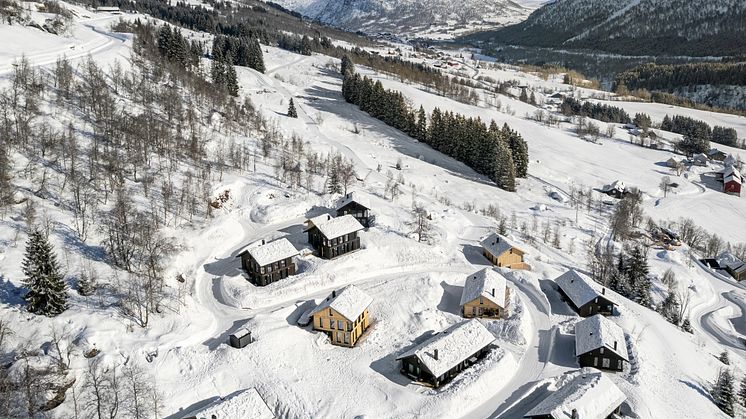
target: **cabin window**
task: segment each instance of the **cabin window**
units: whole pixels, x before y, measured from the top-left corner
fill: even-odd
[[[335,321],[333,319],[329,319],[329,328],[331,329],[335,329]]]
[[[480,297],[479,302],[480,305],[483,305],[484,304],[483,297]]]
[[[345,333],[344,336],[344,342],[345,344],[349,344],[350,342],[350,335],[349,333]]]
[[[337,323],[337,328],[341,330],[345,330],[345,322],[341,320],[338,320]]]
[[[337,332],[337,340],[338,342],[342,342],[343,340],[343,335],[345,335],[341,332]]]
[[[261,267],[260,269],[260,273],[263,274],[265,273],[265,267]]]
[[[593,360],[593,366],[596,367],[598,366],[598,357],[594,357]]]
[[[623,362],[622,360],[618,360],[618,369],[620,369],[620,371],[623,367]]]
[[[604,349],[606,348],[602,347],[600,349],[600,354],[604,354]]]
[[[603,358],[602,363],[603,368],[610,368],[610,362],[611,360],[607,358]]]

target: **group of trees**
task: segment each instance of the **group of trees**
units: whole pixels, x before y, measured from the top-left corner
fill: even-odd
[[[724,145],[736,147],[739,145],[736,129],[717,126],[713,127],[703,121],[684,116],[676,115],[672,117],[666,115],[661,124],[660,129],[684,135],[685,142],[683,146],[683,151],[693,154],[704,152],[708,150],[710,141]]]
[[[649,275],[649,266],[647,260],[647,250],[641,246],[637,245],[626,256],[623,251],[619,253],[616,269],[612,271],[609,287],[621,295],[646,307],[651,307],[651,297],[650,293],[651,285],[651,279]]]
[[[226,36],[217,36],[213,39],[212,50],[212,57],[228,64],[251,68],[263,73],[265,69],[263,54],[259,41],[255,38]]]
[[[343,94],[347,102],[357,105],[372,116],[443,153],[463,162],[479,173],[487,176],[494,181],[503,189],[515,192],[515,177],[527,177],[528,161],[528,147],[522,136],[505,125],[501,130],[493,121],[489,127],[480,118],[470,118],[435,108],[429,118],[422,106],[416,111],[411,108],[401,92],[384,89],[381,83],[355,73],[354,66],[351,59],[345,58],[342,65],[343,77]]]
[[[724,363],[726,367],[721,368],[715,382],[710,391],[713,399],[717,407],[728,416],[735,417],[736,411],[735,406],[738,402],[744,408],[746,408],[746,375],[742,379],[739,388],[736,388],[736,378],[728,367],[730,364],[728,357],[727,352],[723,352],[720,357],[720,361]]]
[[[560,106],[560,110],[564,116],[581,116],[599,120],[604,122],[625,123],[629,123],[631,119],[628,113],[621,108],[616,107],[600,103],[582,102],[571,97],[566,97]]]
[[[623,85],[632,90],[637,89],[672,91],[676,88],[701,85],[729,85],[746,86],[746,63],[702,62],[698,63],[671,65],[661,65],[652,63],[644,64],[617,74],[614,81],[615,90]]]
[[[172,28],[172,25],[164,24],[158,29],[157,38],[157,47],[161,55],[171,62],[193,69],[198,68],[200,64],[200,59],[203,55],[204,46],[199,41],[189,41],[178,28]],[[139,19],[135,24],[139,23]]]

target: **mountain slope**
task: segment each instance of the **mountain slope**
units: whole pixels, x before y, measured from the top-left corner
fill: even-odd
[[[524,22],[491,32],[473,35],[470,40],[530,46],[576,48],[585,48],[632,55],[670,55],[715,56],[743,54],[746,50],[746,43],[741,42],[746,35],[746,2],[738,0],[559,0],[545,5],[536,11]]]
[[[368,32],[390,32],[402,35],[424,34],[438,32],[445,36],[481,29],[489,29],[521,21],[527,17],[532,7],[536,6],[537,0],[466,0],[455,2],[448,0],[274,0],[280,5],[327,24],[351,30],[362,30]]]

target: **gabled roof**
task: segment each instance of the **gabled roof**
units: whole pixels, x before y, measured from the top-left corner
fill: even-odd
[[[700,153],[695,155],[691,158],[695,160],[708,161],[709,159],[707,155],[703,153]]]
[[[334,218],[329,215],[323,215],[307,220],[306,232],[315,226],[327,239],[332,239],[340,237],[344,235],[365,229],[354,216],[348,214],[343,216]]]
[[[248,252],[255,261],[261,266],[266,266],[272,263],[277,262],[292,257],[297,256],[299,252],[286,238],[282,238],[268,243],[266,243],[262,240],[251,244],[242,250],[239,254],[240,255]]]
[[[350,321],[354,321],[369,307],[374,299],[353,285],[350,285],[338,292],[334,292],[329,296],[312,311],[311,316],[328,308],[332,309]]]
[[[226,397],[218,399],[203,408],[191,412],[183,417],[195,417],[198,419],[210,419],[214,417],[219,419],[230,418],[275,419],[274,414],[255,388],[251,388],[245,390],[237,391]]]
[[[354,202],[363,207],[367,209],[371,209],[371,205],[367,197],[360,193],[354,192],[350,192],[343,197],[339,202],[336,209],[340,209]]]
[[[501,308],[505,308],[506,290],[507,282],[505,277],[495,270],[491,268],[485,268],[467,277],[463,290],[460,305],[462,306],[467,303],[476,300],[480,296],[496,304]]]
[[[577,308],[581,307],[599,297],[609,298],[605,296],[604,288],[585,275],[571,269],[555,279],[557,284]]]
[[[733,262],[729,263],[726,265],[727,269],[732,271],[739,275],[745,272],[746,272],[746,263],[742,262],[738,261],[740,262]]]
[[[231,335],[239,339],[251,334],[251,332],[246,328],[243,328],[239,329]]]
[[[710,148],[712,149],[708,150],[706,154],[709,156],[711,156],[721,153],[725,154],[723,152],[716,148]]]
[[[502,237],[496,233],[493,233],[481,241],[480,245],[494,256],[499,257],[504,253],[515,247],[503,237]]]
[[[395,358],[399,360],[413,356],[417,357],[433,376],[438,377],[442,375],[480,350],[486,347],[496,339],[478,319],[472,319],[454,325],[439,333],[412,349]]]
[[[626,400],[626,396],[621,391],[609,378],[599,371],[591,368],[585,368],[567,375],[579,374],[560,387],[526,414],[525,417],[544,416],[550,416],[555,419],[571,419],[574,410],[578,417],[584,419],[605,419]]]
[[[724,177],[724,183],[727,183],[734,182],[738,184],[742,184],[743,183],[743,179],[739,176],[737,176],[733,174]]]
[[[620,327],[610,320],[599,314],[598,314],[575,323],[575,332],[576,354],[578,356],[603,347],[617,354],[625,360],[629,361],[624,332]],[[614,348],[616,342],[616,350]]]

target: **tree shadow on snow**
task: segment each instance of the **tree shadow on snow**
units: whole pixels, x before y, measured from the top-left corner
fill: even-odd
[[[91,246],[80,240],[78,234],[68,226],[58,223],[57,222],[54,231],[62,238],[65,249],[72,250],[82,255],[87,259],[100,262],[106,260],[106,252],[102,246]]]
[[[682,383],[696,391],[701,395],[710,400],[714,402],[711,395],[701,384],[692,382],[691,381],[679,379],[678,381]]]
[[[435,335],[436,332],[431,330],[426,332],[414,339],[412,343],[396,352],[385,356],[370,363],[370,368],[377,372],[390,381],[403,387],[413,383],[412,379],[406,376],[400,372],[400,362],[395,359],[400,355],[406,352]]]
[[[575,316],[576,314],[570,307],[563,297],[554,281],[546,279],[540,279],[539,282],[541,290],[546,296],[550,304],[551,313],[557,315]]]
[[[250,319],[243,319],[234,321],[230,328],[222,333],[218,337],[210,338],[203,342],[203,345],[207,346],[209,350],[213,351],[219,348],[223,344],[229,345],[229,336],[246,325]],[[237,350],[244,350],[248,348],[244,348],[242,349],[234,349]],[[252,335],[252,339],[256,339],[256,337]],[[251,345],[249,343],[249,348]]]
[[[10,280],[5,278],[4,275],[0,274],[0,302],[4,303],[10,306],[17,306],[19,307],[24,305],[23,294],[25,288],[15,286]]]
[[[440,284],[444,291],[440,302],[437,307],[439,311],[450,313],[459,316],[461,315],[460,301],[463,291],[463,287],[450,285],[443,280]]]

